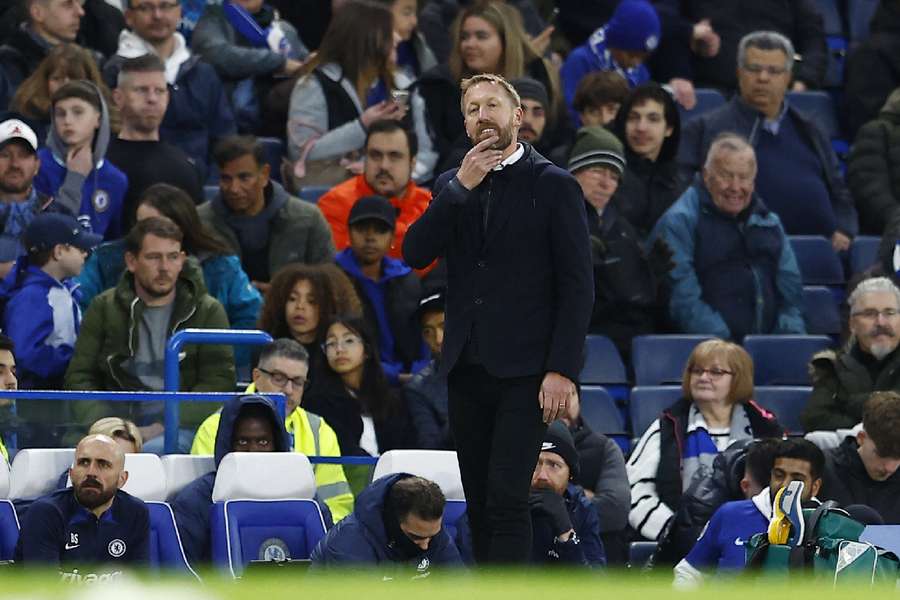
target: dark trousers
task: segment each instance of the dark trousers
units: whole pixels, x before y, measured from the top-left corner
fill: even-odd
[[[538,395],[541,383],[541,376],[502,379],[492,376],[481,366],[466,365],[454,367],[448,379],[450,424],[455,440],[471,531],[474,558],[478,564],[507,564],[528,562],[531,556],[532,530],[528,499],[531,480],[546,428],[538,404]]]

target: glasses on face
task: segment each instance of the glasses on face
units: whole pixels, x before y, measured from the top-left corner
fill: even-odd
[[[769,65],[762,65],[753,63],[743,65],[743,69],[750,73],[757,75],[765,72],[770,76],[776,76],[783,75],[787,71],[786,67],[781,67]]]
[[[274,384],[280,388],[284,388],[289,381],[295,388],[305,388],[307,382],[306,378],[298,376],[292,378],[281,372],[277,371],[270,371],[258,367],[259,371],[267,375]]]
[[[703,368],[695,366],[688,371],[692,376],[701,377],[706,373],[709,375],[710,379],[716,380],[720,379],[726,375],[733,375],[733,371],[731,371],[714,367],[712,368]]]
[[[131,10],[137,11],[143,15],[148,15],[158,11],[162,13],[169,13],[181,5],[177,2],[164,2],[157,4],[145,3],[131,7]]]
[[[850,316],[862,318],[863,320],[875,321],[880,315],[886,319],[891,319],[896,317],[900,312],[896,309],[885,309],[881,310],[873,309],[868,309],[861,311],[855,312]]]
[[[337,352],[340,347],[340,349],[349,350],[361,343],[361,338],[354,336],[349,336],[339,340],[329,340],[322,345],[325,354]]]

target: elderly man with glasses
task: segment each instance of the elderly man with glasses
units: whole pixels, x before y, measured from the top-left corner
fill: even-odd
[[[887,277],[864,279],[847,298],[850,309],[849,328],[851,336],[846,347],[839,351],[823,351],[813,356],[811,363],[813,390],[801,419],[806,431],[846,429],[852,428],[862,421],[864,404],[872,393],[878,391],[900,391],[900,354],[897,350],[900,333],[900,289]]]
[[[293,451],[312,456],[341,456],[341,451],[335,432],[321,416],[306,411],[300,407],[304,390],[308,386],[309,366],[309,356],[304,347],[292,339],[280,338],[262,348],[257,366],[252,372],[253,381],[247,389],[246,393],[281,394],[285,395],[285,427],[290,438]],[[354,499],[341,465],[327,464],[317,464],[314,468],[317,486],[317,495],[330,509],[334,522],[338,522],[353,511]],[[193,442],[191,454],[214,454],[215,441],[221,417],[221,409],[207,418],[199,428]]]
[[[739,92],[731,101],[688,122],[682,131],[678,155],[680,177],[686,185],[701,168],[708,149],[715,138],[723,132],[735,132],[747,138],[755,150],[758,168],[755,188],[769,208],[779,216],[789,235],[821,235],[830,239],[836,251],[848,250],[852,237],[858,233],[858,219],[853,200],[843,181],[836,156],[826,133],[818,124],[797,110],[786,95],[792,80],[795,54],[791,41],[778,32],[758,31],[746,35],[739,44],[737,71]]]
[[[802,312],[802,280],[796,260],[778,216],[771,211],[755,191],[757,181],[757,155],[748,142],[738,134],[724,133],[712,142],[703,168],[702,179],[686,190],[661,218],[651,233],[649,244],[660,238],[672,249],[674,267],[668,274],[671,292],[667,314],[675,330],[682,333],[709,334],[723,339],[740,340],[747,334],[804,334],[805,328]]]

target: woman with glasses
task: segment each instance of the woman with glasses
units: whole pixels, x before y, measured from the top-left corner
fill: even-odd
[[[377,341],[369,328],[361,317],[342,317],[333,319],[327,329],[323,349],[327,360],[323,368],[318,371],[315,387],[308,392],[304,400],[304,407],[309,411],[320,415],[335,429],[343,455],[363,455],[377,456],[388,450],[409,447],[413,438],[406,407],[401,398],[390,390],[379,359]]]
[[[685,367],[682,382],[682,398],[662,412],[641,437],[634,449],[626,466],[631,491],[632,507],[629,517],[629,524],[645,538],[655,541],[680,506],[682,495],[694,478],[709,474],[715,456],[736,441],[756,438],[781,437],[784,431],[772,413],[765,410],[753,401],[753,361],[741,346],[718,339],[701,342],[691,354]]]
[[[286,266],[275,274],[263,305],[258,327],[276,338],[291,338],[302,344],[309,354],[310,385],[317,379],[316,374],[325,364],[325,356],[322,346],[329,323],[338,315],[362,315],[361,303],[351,282],[341,269],[333,264],[311,265],[295,263]]]

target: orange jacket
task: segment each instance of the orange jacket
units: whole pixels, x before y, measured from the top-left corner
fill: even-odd
[[[318,206],[331,227],[334,243],[338,253],[348,247],[350,242],[347,223],[352,206],[359,199],[376,193],[365,180],[364,176],[360,174],[332,188],[319,199]],[[394,241],[387,255],[402,260],[402,243],[409,226],[425,212],[432,198],[431,191],[417,186],[410,180],[402,197],[393,197],[389,200],[398,211]]]

